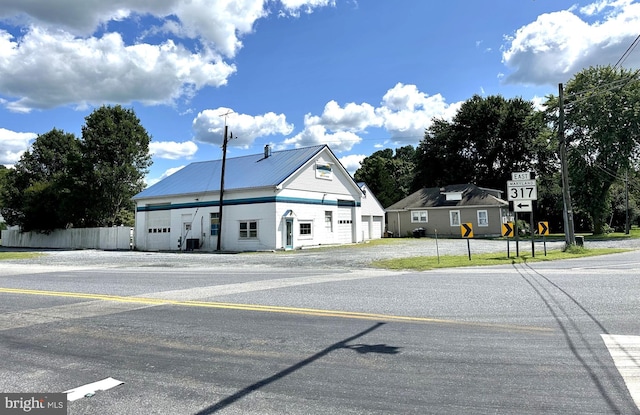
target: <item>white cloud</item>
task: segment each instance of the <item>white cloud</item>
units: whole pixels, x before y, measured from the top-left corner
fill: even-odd
[[[186,166],[182,165],[177,167],[168,169],[159,177],[153,179],[145,178],[145,182],[147,183],[147,186],[151,186],[164,179],[169,176],[185,167]]]
[[[199,39],[204,44],[215,49],[229,57],[233,57],[242,45],[237,36],[251,32],[255,21],[267,15],[265,8],[265,0],[194,0],[190,1],[172,0],[111,0],[107,2],[100,0],[84,0],[80,2],[76,0],[41,1],[33,0],[4,0],[0,6],[0,17],[20,22],[25,26],[36,26],[61,29],[74,35],[84,37],[91,35],[111,21],[117,21],[138,16],[150,15],[165,22],[174,34],[191,39]]]
[[[323,144],[329,145],[333,151],[339,152],[348,151],[356,144],[362,141],[361,137],[350,131],[338,131],[334,133],[328,132],[324,126],[315,124],[307,127],[300,133],[284,141],[284,145],[288,146],[292,145],[296,147],[302,147]]]
[[[293,125],[286,122],[286,116],[283,114],[276,114],[272,112],[256,116],[235,113],[228,108],[221,107],[216,109],[202,111],[195,118],[192,125],[195,135],[195,140],[197,141],[222,145],[224,135],[225,117],[229,132],[229,135],[233,134],[233,139],[229,141],[229,146],[247,148],[251,146],[256,138],[279,134],[284,135],[290,134],[293,130]]]
[[[14,36],[0,29],[0,94],[11,98],[1,104],[15,112],[22,112],[71,105],[81,108],[108,103],[129,104],[135,101],[150,105],[172,104],[179,99],[188,99],[205,86],[221,87],[236,70],[235,66],[224,61],[224,57],[233,59],[242,47],[241,36],[252,33],[255,22],[269,15],[270,0],[109,0],[64,0],[50,1],[28,0],[3,0],[0,4],[0,19],[20,28]],[[102,33],[109,23],[126,20],[146,19],[156,26],[137,35],[138,43],[127,44],[119,33]],[[334,0],[288,0],[278,3],[291,15],[335,4]],[[175,40],[167,39],[158,44],[143,43],[148,34],[170,33]]]
[[[307,13],[307,14],[312,13],[315,8],[322,7],[331,6],[335,6],[335,0],[280,0],[285,10],[280,14],[288,14],[294,16],[299,16],[301,11]]]
[[[361,163],[367,156],[360,154],[355,154],[351,155],[347,155],[338,159],[348,172],[353,176],[357,170],[361,167]]]
[[[326,104],[323,113],[320,117],[307,114],[305,121],[305,125],[309,126],[314,125],[322,125],[329,130],[336,131],[344,130],[354,132],[363,131],[367,128],[374,126],[377,127],[381,125],[383,120],[375,114],[375,109],[369,104],[365,103],[361,104],[349,103],[343,109],[337,102],[332,100]]]
[[[169,103],[190,93],[191,89],[198,89],[208,85],[213,86],[224,85],[228,76],[236,70],[222,61],[210,62],[211,57],[192,53],[169,40],[160,45],[141,44],[126,46],[118,33],[112,33],[99,38],[78,39],[65,32],[51,32],[41,29],[33,28],[18,42],[14,41],[8,33],[0,31],[0,89],[4,94],[21,98],[4,104],[13,111],[26,112],[33,108],[47,108],[74,103],[79,106],[99,105],[105,102],[128,104],[134,100],[149,104]]]
[[[606,65],[614,65],[637,36],[640,25],[640,4],[625,0],[606,0],[593,3],[580,9],[584,16],[601,19],[591,23],[579,17],[575,9],[540,15],[536,21],[520,28],[512,37],[508,37],[503,52],[503,62],[514,71],[506,77],[505,81],[509,83],[533,84],[540,85],[547,84],[556,85],[569,79],[576,73],[591,66]],[[636,52],[625,63],[626,67],[640,67],[640,56]]]
[[[327,103],[322,114],[318,117],[310,114],[305,115],[304,130],[292,137],[284,140],[283,147],[292,145],[298,147],[322,144],[328,144],[336,152],[348,151],[362,141],[362,137],[355,133],[361,133],[370,128],[383,127],[391,136],[390,140],[395,144],[417,144],[424,136],[425,129],[431,125],[433,118],[437,117],[449,120],[456,114],[462,103],[447,104],[442,96],[438,94],[431,96],[419,91],[416,85],[406,85],[399,83],[386,92],[379,107],[375,108],[367,103],[358,104],[350,103],[343,108],[333,100]]]
[[[29,148],[30,142],[36,138],[37,134],[33,133],[17,132],[1,128],[0,129],[0,164],[8,165],[12,165],[18,162],[22,154]]]
[[[438,94],[431,96],[419,91],[415,85],[406,85],[399,83],[383,95],[382,106],[376,109],[376,113],[384,119],[384,127],[391,135],[393,142],[400,144],[418,143],[424,136],[425,129],[430,126],[434,117],[450,119],[454,116],[461,103],[447,104],[442,96]]]
[[[171,141],[159,142],[154,142],[152,141],[149,146],[150,151],[155,157],[173,160],[183,158],[190,159],[198,150],[197,144],[192,141],[180,142]]]

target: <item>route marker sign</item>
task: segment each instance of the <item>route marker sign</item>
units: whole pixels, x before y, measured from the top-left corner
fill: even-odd
[[[507,182],[507,191],[508,201],[523,200],[537,200],[537,185],[536,180],[512,180]]]
[[[505,237],[513,237],[514,235],[514,224],[511,222],[507,222],[502,224],[502,236]]]
[[[462,224],[461,225],[461,236],[464,238],[473,238],[473,227],[472,223],[464,223]]]

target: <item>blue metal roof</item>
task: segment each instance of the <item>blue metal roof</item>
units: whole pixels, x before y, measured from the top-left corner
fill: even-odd
[[[256,188],[278,185],[327,146],[319,145],[310,147],[279,151],[273,151],[269,157],[265,158],[264,153],[226,159],[224,190]],[[220,188],[221,168],[222,160],[209,161],[192,163],[139,193],[133,197],[135,199],[172,196],[186,194],[213,192],[218,192]]]

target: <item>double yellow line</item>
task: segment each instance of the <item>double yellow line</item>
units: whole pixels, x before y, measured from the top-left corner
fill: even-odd
[[[148,297],[123,296],[89,293],[6,288],[0,287],[0,293],[73,298],[91,300],[97,300],[144,304],[149,305],[166,305],[224,309],[291,314],[309,316],[333,317],[342,318],[394,322],[455,325],[504,330],[509,331],[521,331],[543,333],[550,333],[552,329],[542,327],[486,323],[455,320],[381,314],[305,308],[234,303],[199,301],[186,301],[154,298]]]

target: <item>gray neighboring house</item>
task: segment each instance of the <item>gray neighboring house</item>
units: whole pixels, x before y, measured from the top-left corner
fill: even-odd
[[[431,236],[435,235],[451,237],[461,237],[461,223],[472,223],[474,236],[497,236],[501,235],[502,218],[508,214],[509,208],[508,202],[502,199],[502,192],[494,189],[482,188],[472,184],[448,185],[441,188],[423,188],[387,208],[387,230],[396,237],[411,236],[414,230],[421,228],[425,230],[425,234]]]

